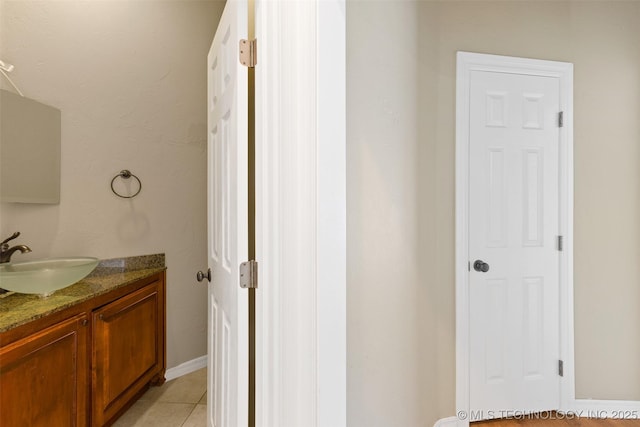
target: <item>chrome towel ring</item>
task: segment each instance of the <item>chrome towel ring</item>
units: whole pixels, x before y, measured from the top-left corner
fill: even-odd
[[[119,197],[124,198],[132,198],[138,195],[142,189],[142,185],[140,180],[137,176],[133,174],[128,170],[123,170],[111,180],[111,189],[113,193]],[[128,179],[132,177],[138,182],[138,190],[134,194],[127,196],[118,193],[114,188],[114,181],[119,177],[124,179]]]

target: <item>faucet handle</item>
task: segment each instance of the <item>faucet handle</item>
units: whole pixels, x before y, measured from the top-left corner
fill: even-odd
[[[15,239],[20,236],[20,232],[18,231],[16,232],[15,232],[9,237],[0,243],[0,246],[7,244],[10,241],[14,239]]]

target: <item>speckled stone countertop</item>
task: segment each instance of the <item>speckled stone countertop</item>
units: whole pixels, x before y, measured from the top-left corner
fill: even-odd
[[[50,296],[43,298],[37,295],[13,293],[0,299],[0,334],[16,327],[83,302],[97,296],[160,272],[166,269],[164,253],[151,255],[114,259],[102,260],[90,275],[75,284],[57,291]]]

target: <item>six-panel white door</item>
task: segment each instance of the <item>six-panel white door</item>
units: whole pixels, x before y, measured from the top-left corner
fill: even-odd
[[[470,261],[470,407],[472,419],[502,417],[523,412],[537,412],[559,408],[560,380],[558,369],[559,351],[559,255],[557,244],[559,229],[559,148],[560,136],[558,122],[560,91],[558,78],[496,72],[472,71],[470,85],[469,257]],[[488,264],[489,270],[485,272],[473,269],[476,259]]]
[[[208,265],[211,270],[212,279],[208,286],[208,376],[207,421],[209,427],[234,427],[247,425],[248,388],[247,383],[248,337],[247,295],[239,289],[239,263],[248,260],[247,213],[247,161],[247,69],[239,65],[238,50],[239,39],[247,36],[247,2],[228,0],[215,35],[208,57],[208,179]]]

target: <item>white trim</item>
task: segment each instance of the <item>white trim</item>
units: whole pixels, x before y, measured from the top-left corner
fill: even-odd
[[[434,427],[457,427],[459,421],[457,417],[447,417],[449,418],[444,418],[437,421],[434,425]]]
[[[564,249],[561,254],[560,269],[560,315],[561,357],[565,362],[565,376],[561,378],[560,409],[566,408],[575,396],[574,363],[573,286],[573,64],[568,63],[462,52],[457,53],[456,117],[456,411],[465,413],[469,413],[469,343],[468,240],[469,154],[468,150],[469,128],[469,79],[471,71],[477,70],[556,77],[560,79],[560,106],[564,114],[564,127],[560,129],[560,231],[564,237]],[[460,424],[467,427],[468,419]]]
[[[276,426],[282,422],[283,403],[282,366],[281,360],[282,318],[280,309],[282,295],[280,199],[279,191],[280,181],[280,121],[280,79],[278,74],[280,53],[279,47],[281,6],[278,1],[256,0],[256,36],[259,41],[260,56],[255,71],[256,119],[255,123],[256,131],[256,223],[256,258],[260,266],[260,278],[259,289],[256,293],[256,423],[258,427]]]
[[[599,400],[581,399],[575,399],[569,403],[568,407],[563,409],[563,412],[574,414],[581,417],[596,418],[636,419],[640,420],[640,401]]]
[[[331,0],[320,2],[282,2],[278,0],[257,0],[256,29],[260,54],[256,70],[256,257],[260,265],[260,284],[257,293],[257,427],[277,427],[286,425],[312,427],[346,427],[346,175],[345,160],[346,144],[345,103],[345,27],[344,0]]]
[[[206,355],[190,360],[179,365],[175,367],[167,369],[165,373],[165,377],[166,381],[170,381],[198,370],[207,367],[207,355]]]
[[[347,418],[346,399],[346,357],[347,351],[346,314],[346,27],[345,0],[318,1],[317,32],[318,47],[317,60],[317,199],[317,286],[318,368],[317,373],[318,395],[317,399],[318,411],[317,426],[322,427],[346,427]]]

